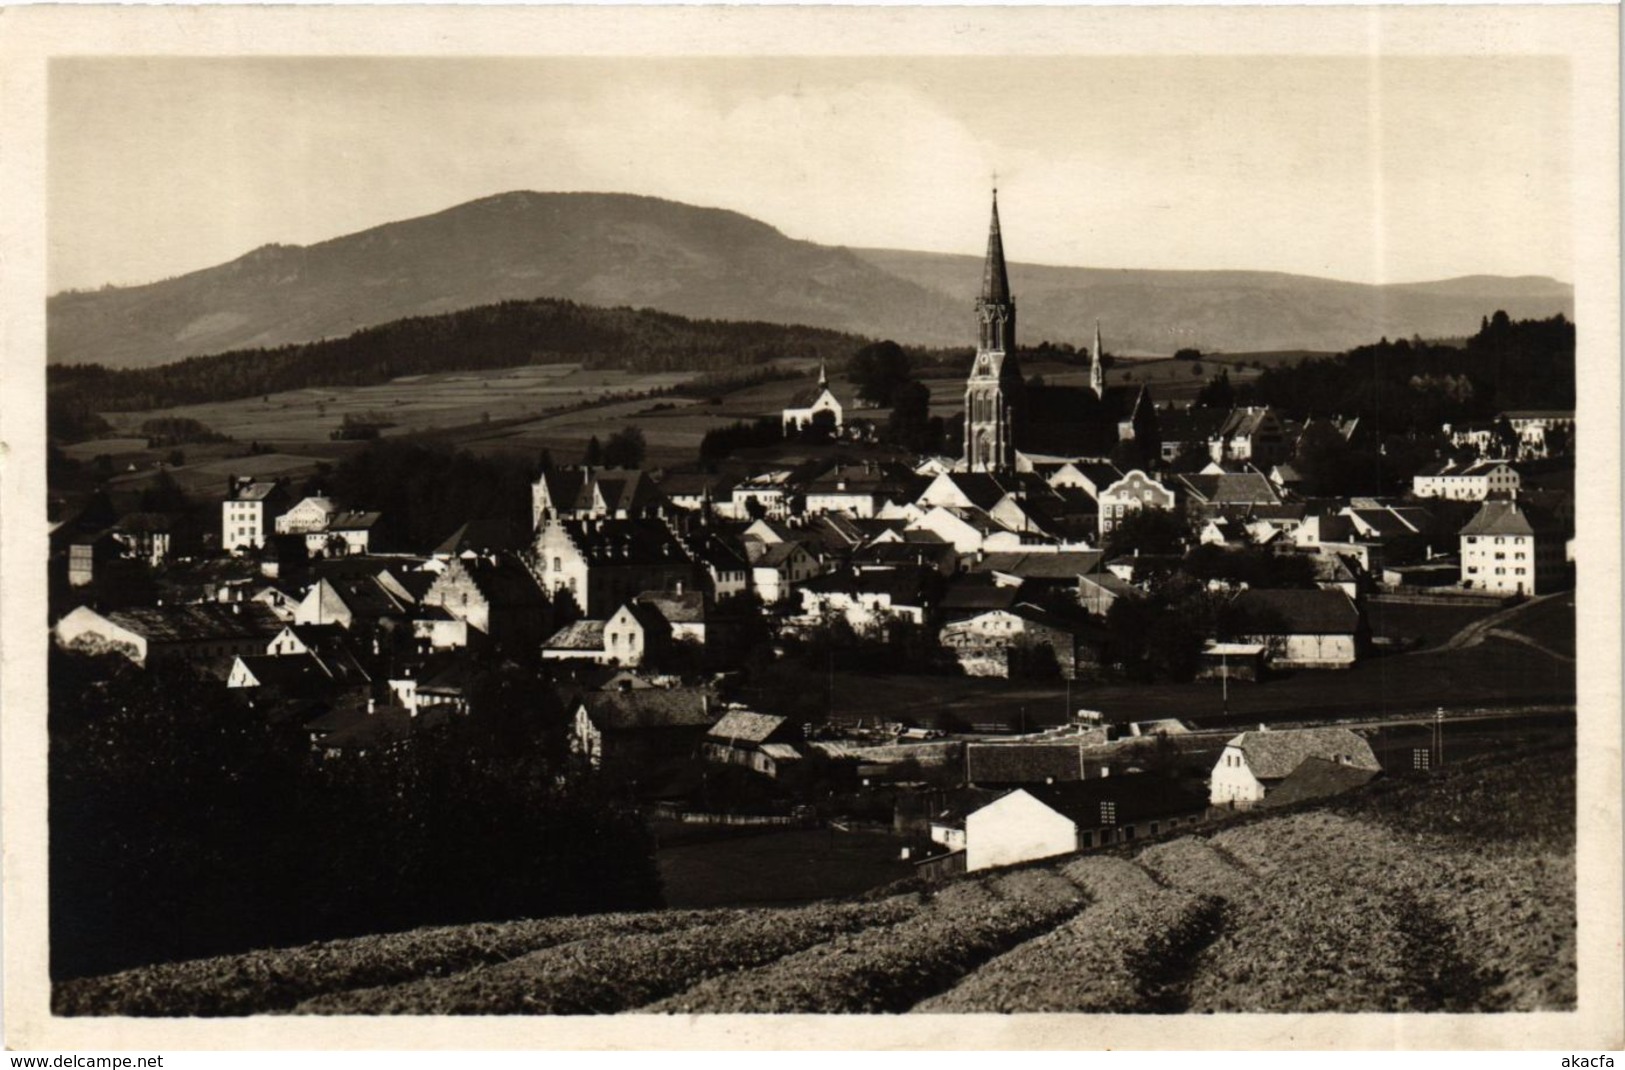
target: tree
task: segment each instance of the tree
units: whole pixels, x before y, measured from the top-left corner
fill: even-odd
[[[641,466],[646,454],[646,443],[644,434],[641,429],[635,426],[628,426],[610,436],[602,451],[604,465],[617,468],[637,468]]]
[[[887,408],[893,404],[895,390],[913,377],[907,355],[895,341],[886,340],[864,346],[851,358],[847,368],[847,376],[857,388],[859,395],[876,407]]]
[[[602,446],[597,436],[593,435],[589,440],[583,458],[583,464],[590,467],[602,465]]]
[[[1190,530],[1183,514],[1179,512],[1154,508],[1142,508],[1126,514],[1106,537],[1104,550],[1108,558],[1136,553],[1153,554],[1181,554],[1190,538]]]
[[[1209,381],[1198,394],[1195,403],[1195,407],[1208,408],[1229,409],[1235,406],[1235,394],[1226,369]]]
[[[1198,360],[1203,356],[1202,351],[1196,348],[1182,348],[1173,353],[1173,359],[1178,360]]]
[[[912,450],[923,451],[931,448],[930,433],[930,391],[925,384],[916,380],[911,380],[898,387],[894,393],[894,402],[887,426],[887,437],[896,444]]]

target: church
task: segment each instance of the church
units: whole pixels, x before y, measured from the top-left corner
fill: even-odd
[[[963,471],[999,473],[1031,468],[1032,462],[1107,457],[1122,443],[1132,443],[1146,461],[1156,457],[1159,449],[1155,407],[1146,386],[1106,387],[1098,321],[1089,361],[1088,386],[1027,385],[1016,358],[1016,303],[1009,286],[995,190],[981,290],[976,306],[979,329],[978,345],[965,393]]]

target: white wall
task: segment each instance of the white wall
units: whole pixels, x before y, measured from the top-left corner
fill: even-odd
[[[967,872],[1068,853],[1077,850],[1078,840],[1074,823],[1024,791],[1018,790],[966,816]]]
[[[1246,764],[1245,757],[1239,748],[1227,746],[1220,756],[1210,779],[1210,804],[1217,806],[1234,805],[1244,808],[1264,798],[1265,789]]]

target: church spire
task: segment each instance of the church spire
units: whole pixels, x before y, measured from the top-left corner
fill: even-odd
[[[825,362],[821,360],[820,365],[820,370],[818,380],[818,384],[821,389],[827,388],[828,383],[827,376],[826,366]]]
[[[997,201],[996,186],[993,191],[991,222],[985,261],[981,297],[983,301],[1004,303],[1010,301],[1010,291],[1002,242]]]
[[[1099,318],[1095,322],[1094,340],[1090,366],[1090,387],[1097,398],[1103,397],[1105,389],[1103,355]]]

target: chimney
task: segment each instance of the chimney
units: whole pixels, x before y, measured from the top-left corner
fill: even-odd
[[[367,700],[367,711],[368,715],[374,714],[376,709],[375,700],[373,697],[369,696]]]

